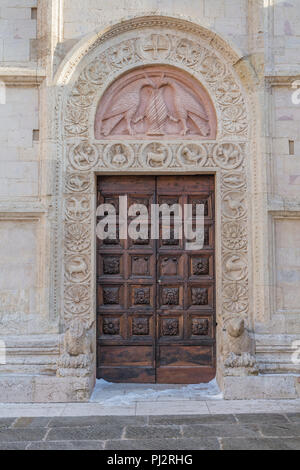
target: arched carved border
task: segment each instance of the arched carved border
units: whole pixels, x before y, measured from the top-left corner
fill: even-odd
[[[250,160],[252,153],[251,140],[254,134],[250,124],[254,114],[254,109],[233,66],[240,59],[226,43],[213,33],[186,21],[159,17],[147,17],[121,23],[82,47],[71,64],[62,66],[60,73],[56,125],[58,148],[58,160],[62,161],[63,168],[59,169],[62,187],[64,227],[62,237],[63,254],[62,323],[65,334],[58,366],[58,376],[89,376],[93,375],[94,359],[92,335],[95,322],[95,265],[94,261],[95,223],[95,174],[132,173],[217,173],[217,197],[219,244],[217,259],[222,262],[217,266],[217,312],[220,332],[232,318],[241,318],[251,328],[251,246],[250,193]],[[171,156],[158,168],[154,167],[143,157],[144,141],[132,140],[121,144],[129,157],[122,167],[115,167],[109,156],[109,148],[118,141],[96,141],[94,137],[94,121],[98,102],[103,93],[117,77],[138,67],[155,64],[165,64],[184,70],[196,78],[207,91],[213,102],[217,113],[218,129],[216,141],[157,141],[158,145],[169,147]],[[193,162],[187,161],[182,153],[182,145],[193,145],[201,157]],[[160,50],[142,47],[155,37],[163,36],[169,47]],[[226,362],[228,367],[239,367],[241,363]],[[246,359],[242,365],[250,366]],[[219,350],[222,366],[223,357]]]

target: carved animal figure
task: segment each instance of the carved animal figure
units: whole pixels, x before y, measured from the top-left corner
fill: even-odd
[[[87,354],[91,353],[91,343],[89,337],[86,333],[84,326],[80,320],[76,319],[72,321],[72,322],[64,337],[64,343],[66,352],[71,356],[78,356],[83,354]]]
[[[67,270],[70,276],[72,276],[75,274],[85,274],[87,269],[87,266],[85,261],[80,257],[74,257],[76,258],[72,258],[72,262],[67,266]]]
[[[114,96],[107,110],[97,126],[101,133],[105,136],[110,135],[119,123],[124,119],[126,123],[127,130],[130,135],[134,135],[135,131],[132,125],[145,120],[145,132],[149,135],[165,135],[165,125],[168,120],[180,123],[182,127],[181,134],[186,135],[190,130],[187,123],[188,119],[192,120],[201,135],[208,136],[210,132],[209,118],[204,107],[193,94],[185,90],[181,85],[171,78],[165,78],[165,74],[162,74],[160,78],[151,79],[145,72],[145,78],[136,82],[136,81],[126,86]]]
[[[240,356],[247,353],[253,356],[254,352],[254,342],[245,327],[244,319],[238,317],[230,320],[226,327],[226,337],[224,343],[223,352],[225,353],[225,357],[230,354],[234,354]]]
[[[153,152],[149,152],[147,156],[147,162],[148,166],[155,167],[163,166],[166,157],[165,152],[166,151],[156,151],[155,153]]]
[[[227,202],[230,209],[235,217],[240,216],[240,215],[243,211],[243,204],[241,200],[237,200],[233,199],[230,195],[227,195],[224,199],[225,202]]]
[[[189,93],[185,90],[176,82],[172,78],[167,78],[162,80],[162,85],[170,86],[173,92],[173,119],[178,122],[182,123],[182,128],[181,135],[186,135],[189,131],[187,124],[188,117],[190,118],[196,126],[202,136],[208,136],[210,132],[210,128],[209,121],[207,114],[203,106]]]
[[[243,263],[241,263],[240,257],[236,255],[233,255],[226,263],[226,269],[227,271],[232,273],[234,272],[239,273],[243,271],[244,267]]]
[[[114,128],[124,119],[126,124],[129,135],[133,135],[132,122],[138,122],[133,120],[140,106],[140,92],[143,87],[148,86],[153,87],[152,83],[147,76],[144,80],[140,81],[138,85],[134,82],[122,89],[122,94],[118,93],[110,106],[104,115],[103,119],[99,123],[100,129],[104,136],[110,135]]]
[[[193,163],[198,162],[198,161],[201,157],[201,155],[196,152],[191,150],[187,147],[184,147],[182,153],[187,161],[191,163]]]

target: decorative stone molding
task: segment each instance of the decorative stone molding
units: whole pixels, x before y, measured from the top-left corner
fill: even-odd
[[[94,174],[134,173],[157,174],[162,171],[172,174],[195,172],[215,173],[217,177],[218,240],[217,281],[217,313],[219,328],[225,330],[232,319],[241,319],[251,329],[250,294],[252,288],[249,275],[252,267],[249,235],[250,225],[250,213],[249,160],[254,157],[249,138],[254,136],[250,125],[252,117],[252,106],[233,67],[239,58],[224,42],[213,33],[185,21],[159,17],[148,17],[136,19],[117,25],[81,49],[70,65],[63,65],[60,70],[56,128],[58,133],[58,160],[63,161],[63,209],[64,213],[63,258],[64,267],[62,312],[65,336],[58,365],[58,375],[91,376],[94,358],[92,343],[95,321],[95,269],[94,262],[95,216],[94,207],[96,191]],[[120,136],[96,134],[101,140],[96,140],[94,124],[98,103],[115,80],[142,68],[162,64],[171,67],[183,76],[189,75],[200,84],[209,96],[215,111],[217,121],[216,134],[212,140],[160,138],[140,139],[135,137],[125,141]],[[176,334],[176,325],[166,326],[166,334]],[[226,358],[219,351],[219,366],[223,365]]]

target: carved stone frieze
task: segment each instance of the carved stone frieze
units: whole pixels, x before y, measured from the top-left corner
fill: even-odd
[[[94,227],[93,200],[95,193],[94,176],[96,172],[121,173],[173,171],[186,172],[216,171],[220,176],[218,191],[220,199],[221,222],[220,233],[221,238],[220,267],[221,276],[219,324],[238,316],[248,324],[249,302],[249,289],[248,270],[249,265],[247,161],[250,157],[248,140],[250,133],[250,120],[244,92],[231,64],[237,62],[237,56],[213,34],[199,27],[192,29],[178,20],[149,18],[135,21],[138,29],[127,29],[121,26],[98,38],[94,44],[86,48],[64,106],[58,106],[62,115],[64,132],[62,146],[66,148],[64,191],[64,301],[65,343],[58,363],[60,375],[89,373],[92,359],[88,343],[80,342],[83,337],[89,338],[90,329],[95,320],[94,289],[95,272],[93,266],[92,231]],[[203,255],[194,259],[190,269],[193,276],[209,276],[209,260]],[[179,320],[175,318],[162,319],[161,332],[163,336],[179,336]],[[164,288],[161,294],[161,303],[167,306],[179,304],[179,288]],[[133,335],[148,334],[149,322],[147,318],[135,318],[132,325]],[[192,335],[209,335],[209,327],[206,319],[194,318]],[[104,334],[120,334],[120,319],[107,319],[103,325]],[[119,290],[115,287],[106,287],[103,297],[108,304],[119,304]],[[149,303],[150,294],[135,291],[132,301],[143,310]],[[116,261],[108,261],[103,267],[105,275],[117,274],[120,267]],[[138,268],[136,259],[133,265],[135,275],[143,275],[150,268],[145,260]],[[245,354],[234,358],[232,367],[249,366]],[[118,105],[123,95],[125,109],[117,109],[115,116],[109,115],[109,108]],[[185,115],[179,115],[189,89],[193,101],[184,107]],[[195,293],[191,302],[202,306],[203,296]],[[205,248],[210,245],[210,232],[205,231]],[[191,116],[193,105],[196,112],[193,116],[197,122],[193,124]],[[83,329],[72,322],[76,320],[83,325]],[[66,74],[65,81],[71,78],[71,72]],[[94,127],[96,108],[99,113]],[[186,76],[194,76],[189,82]],[[145,245],[149,240],[140,240]]]

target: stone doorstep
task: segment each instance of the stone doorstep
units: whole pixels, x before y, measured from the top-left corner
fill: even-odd
[[[94,383],[92,378],[67,377],[63,378],[44,376],[22,376],[2,375],[0,378],[0,401],[3,403],[17,403],[21,404],[38,403],[46,406],[54,403],[67,404],[75,403],[79,405],[89,404],[102,409],[102,414],[106,407],[112,409],[116,407],[107,404],[89,403],[89,398],[92,394]],[[291,400],[300,398],[299,377],[288,375],[267,375],[263,376],[255,376],[235,377],[227,376],[223,378],[224,396],[225,401],[219,400],[209,400],[204,397],[203,401],[198,400],[197,408],[201,408],[201,404],[214,402],[227,404],[228,400],[252,400],[256,399],[261,400],[277,400]],[[116,408],[122,409],[132,407],[136,402],[122,405]],[[174,407],[177,402],[173,400],[168,401],[164,401],[164,406],[172,402]],[[137,403],[146,405],[146,401],[136,399]],[[190,403],[195,400],[185,402],[186,406]],[[153,402],[147,400],[148,405]]]

